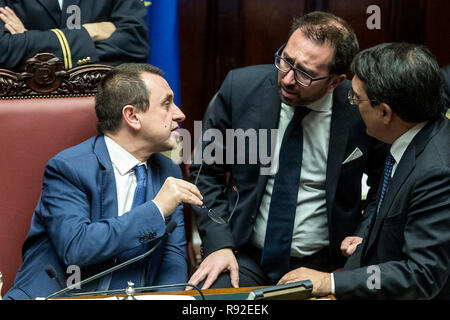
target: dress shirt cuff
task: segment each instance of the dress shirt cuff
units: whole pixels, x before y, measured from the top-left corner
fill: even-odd
[[[334,297],[335,293],[335,286],[334,279],[334,275],[335,274],[331,273],[331,293]]]
[[[154,200],[151,200],[155,205],[158,209],[160,213],[161,214],[163,219],[165,220],[165,218],[164,214],[161,209],[158,205]]]

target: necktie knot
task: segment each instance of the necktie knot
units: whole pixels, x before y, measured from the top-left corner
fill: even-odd
[[[386,165],[392,166],[395,162],[395,160],[391,153],[389,151],[389,153],[386,158]]]
[[[146,178],[147,174],[145,165],[138,165],[134,167],[134,169],[135,173],[137,182],[138,185],[142,183],[145,183]]]
[[[295,107],[295,109],[293,119],[292,121],[296,123],[302,121],[305,116],[311,111],[309,108],[301,106],[297,106],[299,107]]]

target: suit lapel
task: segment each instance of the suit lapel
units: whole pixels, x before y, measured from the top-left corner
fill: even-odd
[[[280,115],[281,103],[277,85],[277,72],[274,72],[266,81],[263,87],[263,91],[260,97],[263,101],[258,104],[262,107],[254,114],[259,116],[258,121],[254,122],[258,125],[254,127],[259,133],[259,129],[267,129],[267,148],[269,151],[272,142],[271,137],[271,130],[278,128],[279,119]],[[257,191],[256,193],[257,197],[256,201],[258,208],[261,201],[269,174],[265,174],[261,175],[261,169],[264,168],[268,170],[273,161],[270,161],[270,163],[263,166],[258,162],[258,167],[259,173],[257,185]],[[270,157],[274,157],[272,153]],[[261,140],[258,145],[261,145]]]
[[[104,140],[104,136],[98,136],[95,142],[94,151],[98,160],[101,168],[100,177],[101,181],[99,182],[101,189],[102,199],[100,211],[101,218],[109,218],[116,217],[118,210],[117,195],[115,178],[111,160]]]
[[[147,187],[147,193],[146,197],[147,201],[154,198],[163,183],[161,180],[160,168],[157,159],[158,156],[164,156],[155,154],[150,157],[147,162],[148,168],[147,173],[148,177],[147,182],[148,182]]]
[[[346,104],[346,97],[343,93],[345,90],[342,85],[335,90],[334,94],[330,130],[330,138],[327,165],[326,188],[326,202],[329,225],[331,222],[331,213],[333,208],[338,179],[344,157],[348,139],[349,131],[348,119],[352,107]]]
[[[375,221],[371,231],[369,232],[367,245],[365,250],[365,254],[369,253],[370,248],[374,243],[381,229],[382,224],[390,209],[395,198],[405,181],[414,169],[415,167],[416,158],[420,155],[430,139],[436,134],[440,121],[428,123],[414,138],[408,146],[399,163],[388,187],[378,215],[374,217]]]
[[[60,26],[61,24],[61,10],[59,6],[59,4],[57,0],[37,0],[46,10],[52,18],[54,21],[56,25]],[[41,18],[43,17],[38,17]]]

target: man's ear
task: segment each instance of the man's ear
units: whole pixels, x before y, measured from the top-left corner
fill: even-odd
[[[141,124],[142,118],[138,111],[134,106],[130,105],[127,105],[123,107],[122,111],[123,121],[131,128],[135,130],[139,130],[141,128]]]
[[[382,120],[384,125],[388,125],[392,122],[393,118],[393,112],[389,105],[385,103],[380,103],[379,107],[382,114]]]
[[[345,74],[341,74],[339,75],[333,76],[329,81],[327,94],[328,93],[332,93],[336,88],[338,86],[345,80],[347,76]]]

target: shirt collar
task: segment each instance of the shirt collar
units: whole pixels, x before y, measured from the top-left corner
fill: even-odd
[[[326,112],[332,109],[332,101],[333,95],[332,93],[328,93],[324,95],[324,96],[317,100],[305,106],[306,107],[314,111],[319,112]]]
[[[112,163],[121,175],[124,175],[128,173],[137,165],[144,165],[147,167],[147,162],[141,162],[137,159],[131,154],[123,148],[112,139],[105,135],[104,137],[105,141]]]
[[[390,149],[390,151],[395,160],[397,164],[399,163],[404,153],[411,142],[420,130],[426,125],[427,121],[419,123],[410,129],[398,138],[395,140]]]

